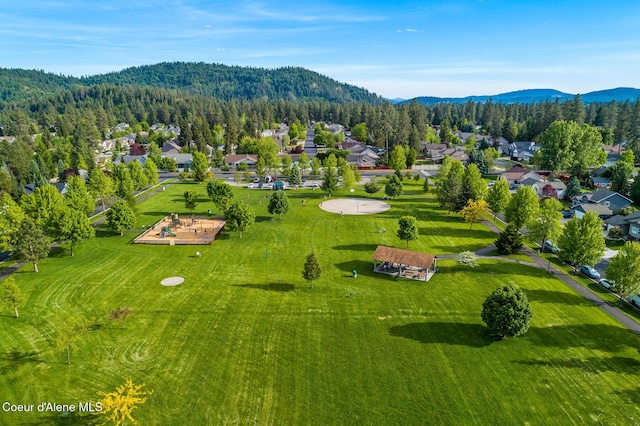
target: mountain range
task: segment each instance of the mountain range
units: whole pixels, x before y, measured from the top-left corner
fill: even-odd
[[[168,90],[176,90],[196,95],[209,96],[224,100],[249,100],[260,99],[297,101],[360,102],[380,105],[385,99],[364,88],[342,83],[313,71],[298,67],[287,67],[272,69],[231,66],[217,64],[178,62],[166,62],[157,64],[134,67],[111,73],[81,77],[64,76],[36,70],[8,69],[0,68],[0,103],[27,100],[71,90],[98,85],[149,87]],[[576,95],[549,89],[529,89],[494,95],[447,98],[422,96],[414,98],[420,104],[485,102],[491,99],[494,103],[526,103],[573,99]],[[579,95],[584,103],[636,100],[640,95],[640,89],[630,88],[617,88],[587,93]],[[402,99],[388,99],[394,104],[414,101]]]
[[[452,103],[465,103],[469,101],[478,102],[486,102],[490,100],[495,103],[511,104],[516,103],[521,103],[525,104],[557,100],[561,102],[575,98],[577,94],[571,94],[551,89],[530,89],[504,93],[495,95],[473,96],[458,98],[424,97],[419,97],[413,98],[419,103],[423,104]],[[617,102],[636,101],[640,95],[640,89],[632,88],[616,88],[612,89],[591,92],[580,95],[582,102],[587,104],[594,102],[610,102],[615,99]],[[409,100],[395,99],[390,101],[393,103],[402,103],[414,101],[413,99]]]

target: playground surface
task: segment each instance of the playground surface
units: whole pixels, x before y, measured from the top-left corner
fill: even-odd
[[[135,239],[134,244],[186,245],[203,245],[212,244],[227,222],[221,219],[196,217],[194,218],[189,217],[177,219],[177,217],[167,216],[155,224]]]
[[[380,213],[388,210],[391,206],[387,203],[382,201],[363,198],[341,198],[324,201],[320,204],[320,208],[328,212],[347,215],[366,215]]]

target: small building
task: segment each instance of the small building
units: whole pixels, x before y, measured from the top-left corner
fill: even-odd
[[[427,282],[435,273],[437,268],[435,255],[407,250],[394,248],[383,246],[378,246],[375,251],[373,256],[374,266],[374,272],[387,274]]]

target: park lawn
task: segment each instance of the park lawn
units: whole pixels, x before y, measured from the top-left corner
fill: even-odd
[[[278,221],[267,214],[267,191],[236,189],[236,195],[255,207],[258,221],[240,239],[237,233],[224,232],[212,246],[142,246],[130,244],[137,232],[117,236],[101,231],[72,258],[64,247],[39,263],[41,273],[33,274],[27,266],[15,278],[28,297],[18,319],[0,315],[0,386],[5,400],[20,403],[51,401],[68,404],[97,399],[97,391],[110,391],[130,377],[155,392],[133,415],[142,424],[276,423],[281,424],[531,424],[638,423],[640,416],[637,371],[640,364],[636,336],[542,270],[499,260],[482,260],[478,268],[466,269],[449,260],[438,261],[440,271],[427,283],[373,274],[371,257],[378,243],[402,248],[406,245],[395,236],[398,216],[412,214],[419,218],[420,240],[411,242],[409,248],[439,254],[453,254],[490,245],[496,237],[479,224],[471,231],[459,217],[439,210],[432,199],[404,197],[391,201],[391,210],[372,216],[339,216],[319,210],[323,195],[315,190],[288,191],[293,210]],[[480,318],[481,303],[494,288],[509,281],[521,286],[531,299],[534,316],[529,332],[521,337],[497,341],[489,336]],[[72,354],[72,365],[66,365],[63,352],[51,349],[48,313],[57,307],[78,309],[93,325]],[[143,229],[170,212],[186,215],[181,197],[185,189],[197,188],[203,195],[195,213],[215,208],[205,197],[204,184],[176,184],[141,204],[137,228]],[[305,256],[314,249],[324,273],[311,290],[301,276]],[[59,420],[59,414],[0,413],[0,424]],[[108,310],[127,305],[134,310],[123,328],[106,320]],[[173,275],[185,277],[185,283],[177,287],[161,287],[160,280]],[[358,279],[350,278],[353,268],[359,271]]]

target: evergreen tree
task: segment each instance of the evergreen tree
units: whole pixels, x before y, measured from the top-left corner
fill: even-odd
[[[403,185],[400,179],[397,175],[393,174],[388,179],[385,186],[385,194],[391,198],[395,198],[403,194]]]
[[[510,224],[506,228],[499,236],[495,242],[496,247],[499,253],[504,255],[513,254],[519,252],[522,247],[523,243],[523,238],[514,225]]]
[[[311,289],[313,289],[313,281],[319,279],[321,275],[321,269],[318,261],[313,251],[307,257],[305,262],[304,267],[302,274],[304,279],[309,283]]]
[[[324,169],[323,180],[321,185],[321,189],[330,197],[331,197],[333,193],[337,191],[338,187],[338,178],[337,171],[332,167],[326,167]]]
[[[565,191],[565,198],[571,199],[581,193],[581,186],[579,181],[577,177],[573,175],[569,182]]]

